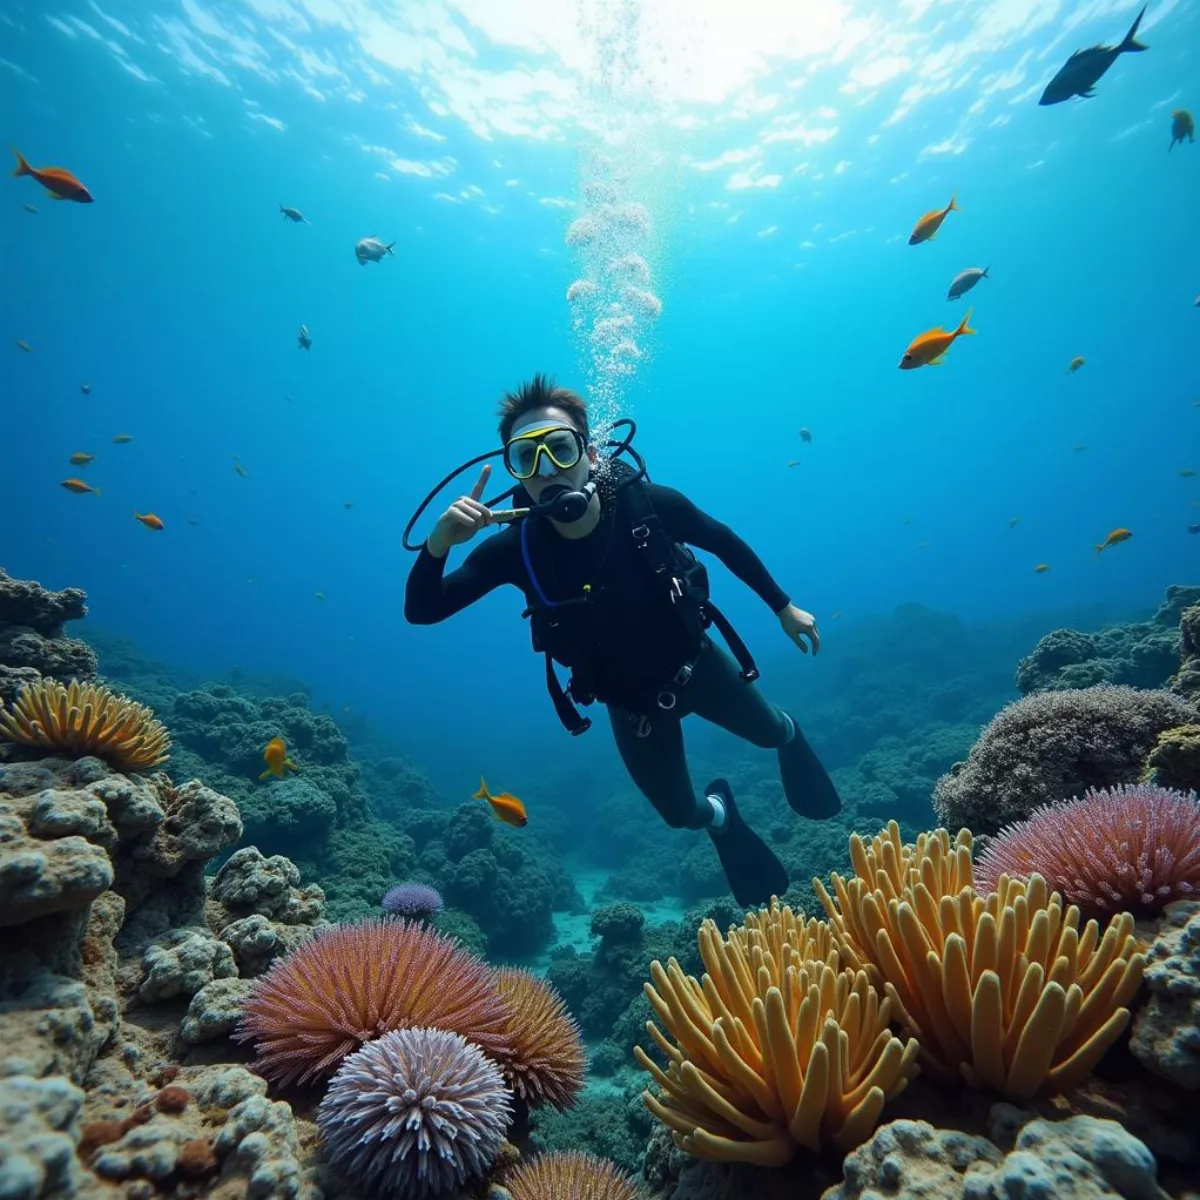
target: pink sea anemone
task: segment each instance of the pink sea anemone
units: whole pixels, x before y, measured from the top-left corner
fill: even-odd
[[[1195,795],[1149,785],[1125,785],[1111,789],[1089,791],[1080,799],[1035,809],[1027,820],[1005,827],[979,858],[975,871],[978,886],[991,889],[1002,874],[1023,877],[1039,872],[1070,903],[1077,904],[1087,917],[1122,911],[1149,913],[1174,900],[1200,896],[1200,804]]]

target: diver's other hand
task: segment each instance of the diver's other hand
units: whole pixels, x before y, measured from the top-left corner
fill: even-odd
[[[439,517],[426,541],[426,547],[434,557],[443,558],[450,548],[467,542],[492,521],[491,512],[480,500],[491,473],[491,464],[485,464],[477,481],[469,494],[461,496]]]
[[[786,635],[806,654],[809,648],[805,641],[806,637],[811,642],[813,655],[819,652],[820,640],[814,616],[790,603],[776,614]]]

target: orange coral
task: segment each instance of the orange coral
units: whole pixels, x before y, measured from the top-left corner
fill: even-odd
[[[561,1111],[573,1107],[584,1084],[586,1060],[579,1029],[562,999],[550,985],[527,971],[515,968],[503,968],[497,971],[497,985],[511,1012],[508,1030],[512,1043],[511,1056],[501,1063],[513,1092],[533,1107],[548,1103]]]
[[[72,682],[68,687],[47,678],[23,687],[18,697],[8,708],[0,709],[0,740],[6,740],[74,757],[95,755],[116,769],[125,772],[152,768],[168,760],[171,739],[165,727],[156,719],[150,709],[102,686]]]
[[[511,1058],[510,1013],[497,989],[494,972],[455,941],[420,924],[391,919],[376,920],[336,927],[297,947],[256,982],[235,1038],[255,1042],[260,1073],[283,1084],[330,1077],[349,1054],[386,1032],[413,1027],[428,1027],[460,1034],[501,1064]]]

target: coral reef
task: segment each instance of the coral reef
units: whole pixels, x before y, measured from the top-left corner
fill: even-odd
[[[1151,997],[1135,1020],[1131,1042],[1132,1052],[1145,1067],[1156,1075],[1192,1090],[1200,1089],[1200,901],[1179,901],[1166,907],[1161,924],[1147,954],[1145,977]]]
[[[1147,757],[1162,731],[1195,720],[1197,714],[1185,701],[1167,692],[1138,690],[1120,685],[1105,685],[1080,690],[1039,692],[1006,706],[986,727],[964,762],[957,763],[938,782],[932,801],[939,822],[951,828],[967,827],[975,834],[995,834],[1006,825],[1026,819],[1036,808],[1080,795],[1088,788],[1104,788],[1138,781]]]
[[[669,1063],[664,1071],[639,1046],[634,1053],[662,1091],[660,1097],[645,1093],[646,1106],[675,1133],[677,1144],[696,1157],[777,1167],[789,1161],[801,1146],[815,1151],[834,1146],[846,1151],[864,1141],[876,1123],[887,1099],[898,1095],[914,1075],[918,1044],[889,1036],[890,1004],[879,999],[864,970],[841,969],[829,927],[813,920],[804,925],[788,907],[771,906],[723,938],[711,922],[700,927],[699,944],[706,971],[704,985],[684,975],[675,961],[652,964],[653,986],[646,985],[650,1003],[676,1044],[672,1045],[653,1022],[647,1028]]]
[[[573,1107],[584,1084],[587,1063],[578,1028],[560,996],[546,983],[529,972],[515,968],[500,968],[496,975],[497,988],[510,1013],[507,1030],[512,1048],[503,1063],[506,1079],[514,1094],[532,1107],[549,1104],[560,1110]]]
[[[65,622],[82,619],[87,613],[85,592],[74,587],[58,592],[50,591],[35,582],[13,579],[0,567],[0,706],[15,698],[21,688],[35,683],[43,676],[64,680],[92,681],[97,675],[97,656],[85,642],[63,636]]]
[[[1200,603],[1194,603],[1182,613],[1179,624],[1179,645],[1180,667],[1168,682],[1171,690],[1193,703],[1200,705]]]
[[[318,1108],[318,1124],[331,1161],[367,1190],[414,1199],[443,1194],[485,1174],[498,1155],[511,1114],[510,1098],[498,1068],[475,1046],[456,1034],[426,1027],[394,1030],[362,1046],[342,1062]]]
[[[73,681],[68,687],[47,678],[22,687],[16,700],[6,709],[0,709],[0,739],[74,758],[94,755],[122,772],[144,770],[163,764],[169,756],[170,736],[149,709],[105,687]]]
[[[854,878],[832,877],[836,902],[818,879],[813,883],[830,919],[840,951],[853,968],[864,970],[884,989],[901,1024],[919,1040],[922,1070],[948,1082],[959,1079],[1024,1100],[1040,1090],[1061,1091],[1082,1081],[1124,1029],[1142,976],[1144,956],[1136,951],[1132,916],[1113,917],[1103,931],[1094,920],[1080,930],[1078,908],[1067,908],[1039,874],[1024,882],[1001,877],[997,890],[983,895],[974,890],[970,835],[964,829],[953,844],[944,829],[905,845],[894,822],[868,845],[855,834],[850,841]]]
[[[1125,785],[1109,790],[1089,791],[1080,799],[1037,809],[1028,820],[1006,828],[989,843],[975,865],[975,879],[987,889],[996,888],[1002,875],[1021,877],[1040,874],[1068,903],[1078,905],[1086,917],[1127,910],[1144,916],[1171,901],[1200,895],[1200,804],[1194,795],[1146,785]]]
[[[1085,688],[1106,683],[1153,689],[1164,687],[1179,664],[1181,615],[1188,606],[1200,603],[1200,587],[1169,586],[1164,600],[1150,621],[1112,624],[1092,634],[1070,629],[1055,629],[1041,638],[1030,655],[1019,660],[1015,681],[1023,696],[1041,691]]]
[[[1184,791],[1200,792],[1200,723],[1172,727],[1162,732],[1158,737],[1146,761],[1146,775],[1159,785],[1167,788]]]

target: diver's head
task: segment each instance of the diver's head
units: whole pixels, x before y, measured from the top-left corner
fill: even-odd
[[[527,491],[535,505],[552,498],[556,493],[581,491],[588,480],[597,456],[596,447],[590,443],[585,401],[572,391],[557,387],[546,376],[539,374],[516,391],[506,395],[501,405],[499,431],[505,448],[504,461],[506,469]]]

